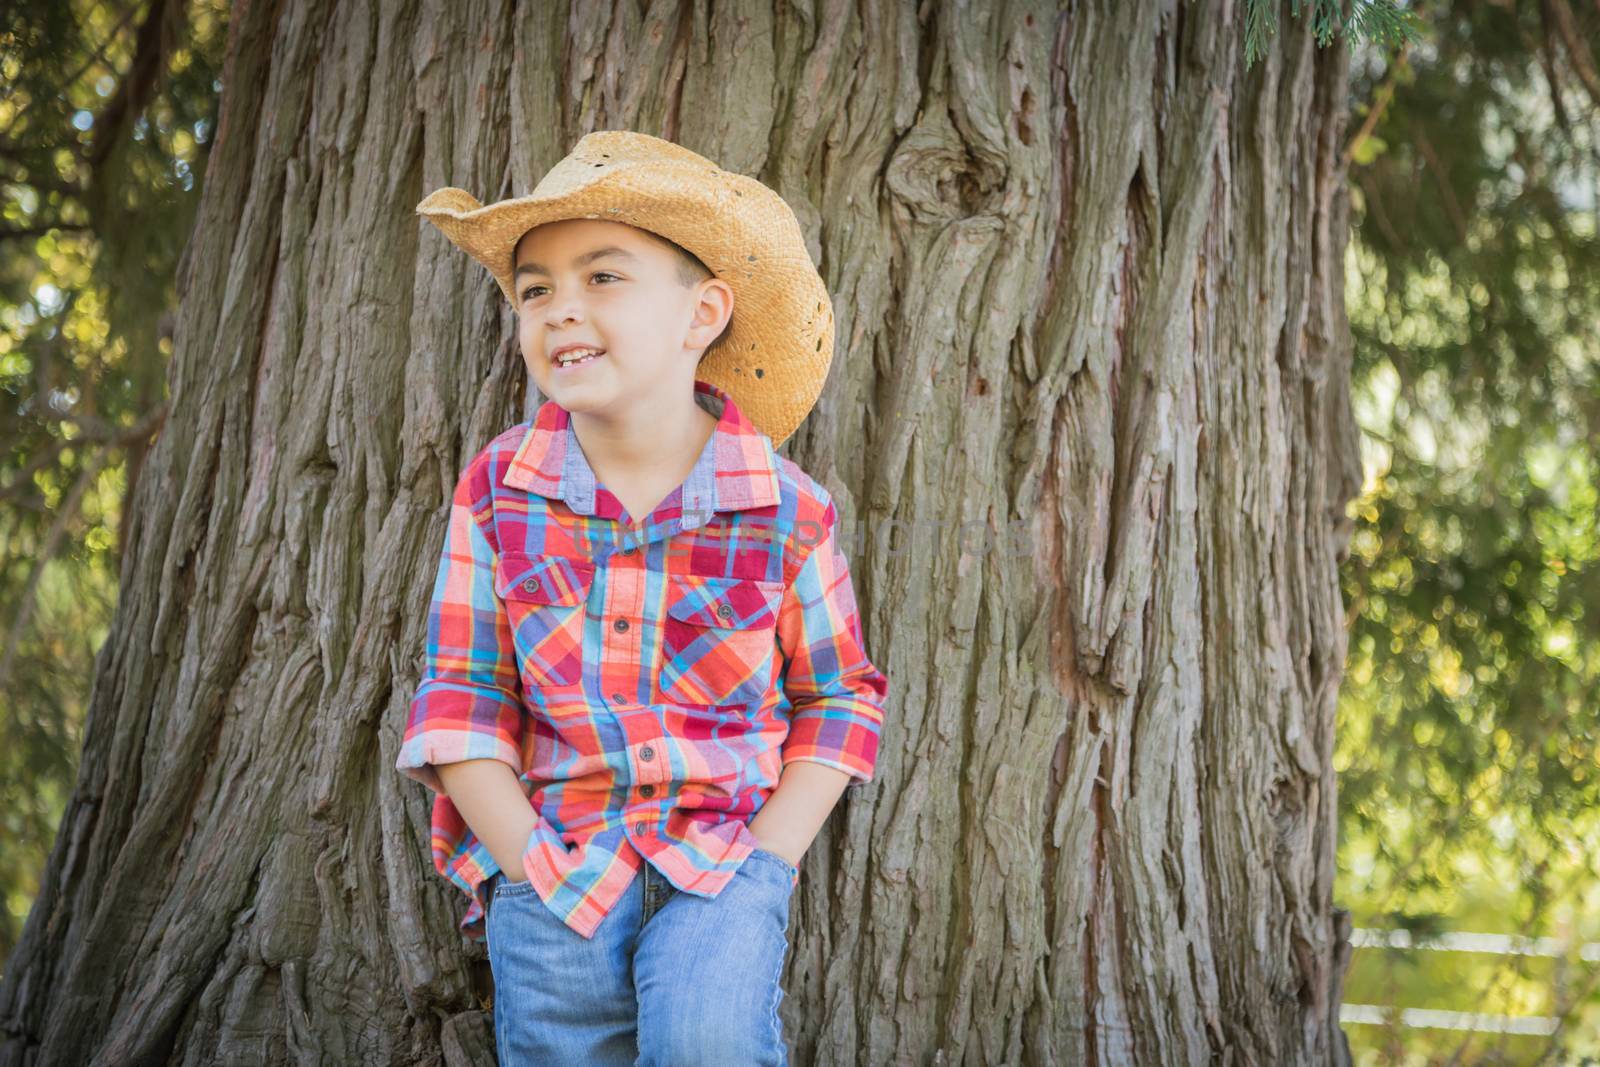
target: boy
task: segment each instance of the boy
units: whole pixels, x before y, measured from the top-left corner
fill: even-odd
[[[785,1064],[778,1010],[791,895],[803,854],[845,788],[872,780],[888,682],[867,658],[830,494],[776,451],[819,395],[832,354],[832,308],[792,212],[774,191],[670,142],[631,132],[586,135],[529,196],[484,207],[461,189],[440,189],[417,206],[451,241],[489,268],[517,313],[520,350],[546,403],[472,457],[457,484],[429,615],[427,658],[396,767],[434,790],[434,865],[474,898],[460,927],[487,945],[496,987],[493,1019],[502,1064]]]

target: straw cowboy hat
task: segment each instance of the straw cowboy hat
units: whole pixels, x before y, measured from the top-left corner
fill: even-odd
[[[734,291],[734,311],[721,344],[702,359],[695,376],[728,392],[750,421],[776,445],[782,444],[811,410],[824,384],[834,347],[834,321],[829,294],[811,259],[794,212],[778,194],[756,179],[721,169],[711,161],[671,141],[627,130],[590,132],[540,180],[531,194],[484,206],[462,188],[444,187],[428,195],[415,209],[452,242],[488,269],[514,309],[513,256],[517,241],[531,228],[556,220],[584,218],[618,221],[658,234],[693,253]]]

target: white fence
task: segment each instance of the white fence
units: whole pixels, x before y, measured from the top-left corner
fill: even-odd
[[[1376,1005],[1346,1003],[1340,1006],[1340,1023],[1384,1025],[1396,1020],[1405,1027],[1522,1035],[1547,1036],[1555,1033],[1560,1020],[1552,1016],[1512,1015],[1411,1008],[1397,1009]],[[1351,944],[1357,948],[1387,948],[1553,957],[1565,957],[1570,951],[1570,946],[1555,938],[1463,932],[1446,933],[1414,942],[1408,931],[1357,928],[1352,931]],[[1578,946],[1578,957],[1587,962],[1600,962],[1600,943],[1590,942]]]

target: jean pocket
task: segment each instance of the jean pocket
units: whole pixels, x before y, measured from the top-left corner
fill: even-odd
[[[501,554],[496,564],[495,591],[503,602],[524,684],[530,687],[571,686],[581,682],[585,607],[595,571],[592,560],[554,555],[530,555],[507,551]]]
[[[661,630],[662,662],[656,678],[663,697],[672,702],[697,705],[749,704],[761,701],[771,688],[777,651],[777,618],[784,589],[782,582],[695,575],[668,575],[668,598]]]
[[[531,881],[526,879],[512,882],[502,873],[496,876],[498,880],[494,885],[493,898],[497,900],[509,897],[521,896],[533,892],[533,886]]]
[[[764,848],[756,847],[752,853],[752,858],[758,857],[782,870],[785,879],[792,889],[799,877],[799,868],[783,857]]]

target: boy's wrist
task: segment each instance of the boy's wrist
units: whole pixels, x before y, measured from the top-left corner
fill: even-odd
[[[496,856],[496,863],[507,882],[514,882],[526,880],[527,876],[523,868],[520,855],[506,863]]]
[[[784,833],[776,826],[757,827],[758,816],[749,823],[750,830],[756,837],[758,842],[757,847],[777,855],[797,867],[810,845],[812,839],[799,840],[797,835]]]

